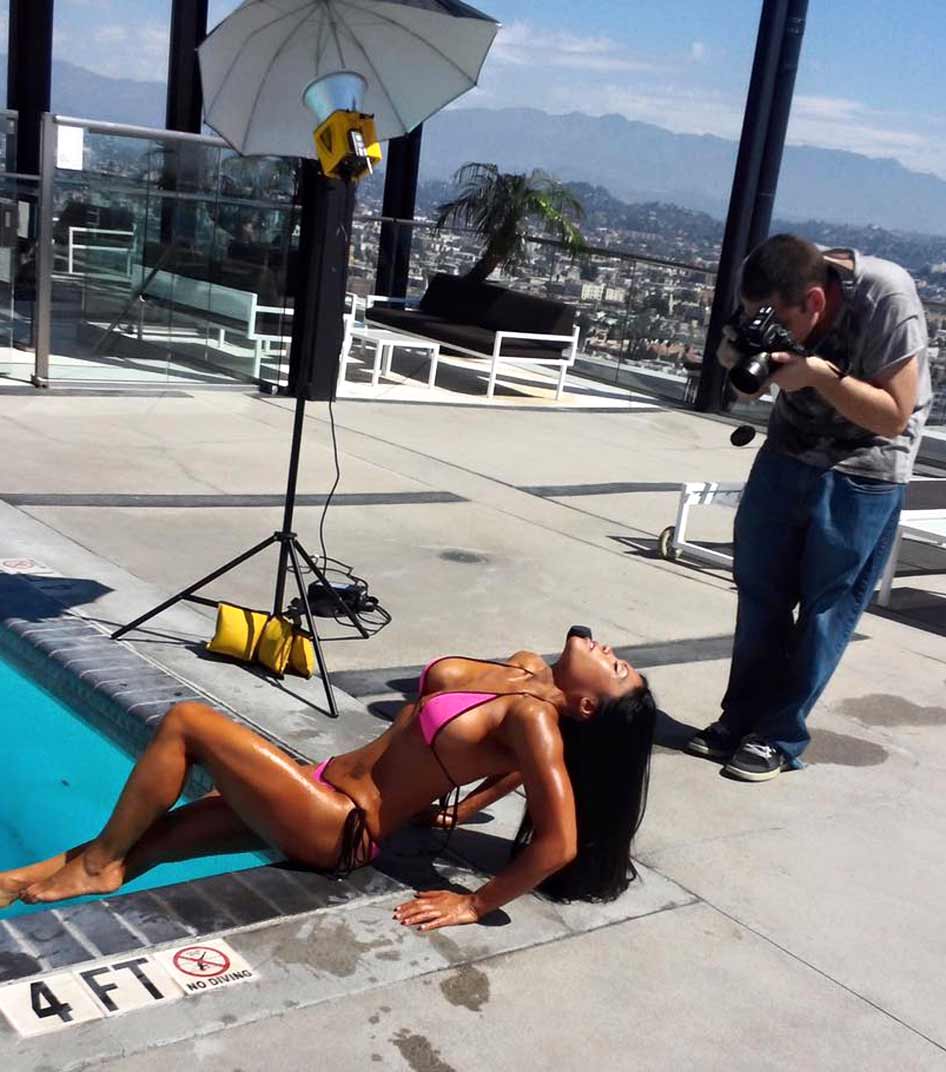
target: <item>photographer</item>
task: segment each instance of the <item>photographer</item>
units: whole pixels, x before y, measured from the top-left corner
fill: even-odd
[[[790,334],[783,351],[755,356],[756,371],[780,388],[770,419],[767,440],[756,458],[736,516],[734,574],[738,592],[738,612],[730,677],[719,720],[691,738],[686,748],[694,754],[727,760],[725,772],[746,781],[762,781],[803,765],[799,759],[809,741],[806,718],[829,681],[882,572],[895,536],[899,515],[931,401],[925,314],[911,277],[896,264],[849,250],[825,251],[791,234],[771,237],[752,252],[742,268],[742,322],[727,328],[718,356],[737,387],[759,382],[745,371],[753,363],[751,337],[778,338],[780,325]]]

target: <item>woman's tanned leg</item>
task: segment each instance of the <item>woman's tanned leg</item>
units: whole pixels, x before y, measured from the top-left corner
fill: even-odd
[[[182,861],[202,856],[260,850],[267,847],[263,839],[251,830],[218,793],[214,792],[192,803],[176,808],[157,820],[136,843],[125,857],[125,882],[163,863]]]
[[[293,760],[263,738],[203,704],[188,702],[171,707],[152,741],[133,770],[108,823],[98,837],[68,854],[67,862],[54,875],[30,884],[20,895],[27,902],[47,902],[83,894],[114,892],[125,880],[131,865],[139,871],[163,851],[183,851],[187,846],[207,848],[214,833],[239,841],[244,836],[235,819],[259,838],[293,858],[314,867],[331,868],[337,861],[343,826],[351,806],[347,799],[316,783]],[[181,794],[191,764],[199,763],[207,769],[228,809],[208,804],[188,818],[175,819],[165,814]],[[136,855],[131,852],[145,838]]]
[[[60,870],[66,863],[85,848],[87,843],[33,864],[0,872],[0,909],[5,908],[20,898],[21,894],[31,885],[50,877]]]
[[[217,792],[213,791],[197,801],[174,809],[156,821],[126,855],[124,881],[129,881],[158,864],[184,860],[204,855],[258,850],[266,844],[248,828]],[[0,910],[15,902],[29,886],[50,878],[87,847],[88,842],[40,862],[0,873]]]
[[[125,859],[124,881],[128,881],[162,863],[180,861],[206,855],[258,850],[266,846],[264,841],[243,822],[217,792],[213,791],[199,800],[177,808],[158,819],[135,844]],[[88,842],[40,862],[0,873],[0,910],[16,901],[29,886],[51,877],[87,847]]]

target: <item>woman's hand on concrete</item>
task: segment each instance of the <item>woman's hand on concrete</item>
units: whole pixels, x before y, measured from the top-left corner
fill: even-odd
[[[421,931],[428,931],[448,926],[478,923],[480,916],[473,894],[460,894],[448,891],[431,890],[418,892],[413,899],[398,906],[394,911],[394,919],[403,926],[416,927]]]
[[[452,809],[446,810],[436,804],[431,804],[412,818],[412,825],[444,829],[451,829],[454,825],[454,813]],[[457,811],[457,823],[464,822],[464,817],[462,811]]]

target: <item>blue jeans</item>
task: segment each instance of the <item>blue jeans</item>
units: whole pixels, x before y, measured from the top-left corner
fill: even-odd
[[[905,487],[814,467],[764,449],[757,456],[736,516],[734,573],[738,594],[738,612],[729,685],[723,701],[722,725],[740,738],[751,732],[762,736],[800,766],[799,758],[810,740],[805,720],[830,679],[880,578],[896,533]]]

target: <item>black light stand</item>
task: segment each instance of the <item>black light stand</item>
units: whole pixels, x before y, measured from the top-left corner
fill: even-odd
[[[182,600],[214,607],[218,602],[194,593],[274,545],[280,547],[272,614],[284,614],[286,577],[290,569],[294,577],[328,701],[330,718],[339,717],[309,599],[301,561],[333,599],[339,612],[348,618],[364,639],[370,635],[354,613],[335,591],[322,570],[292,531],[306,400],[333,401],[343,332],[343,317],[351,227],[354,205],[354,182],[326,179],[317,163],[305,159],[302,166],[299,273],[295,296],[290,364],[289,391],[296,399],[283,524],[280,530],[142,616],[111,634],[116,640]]]

